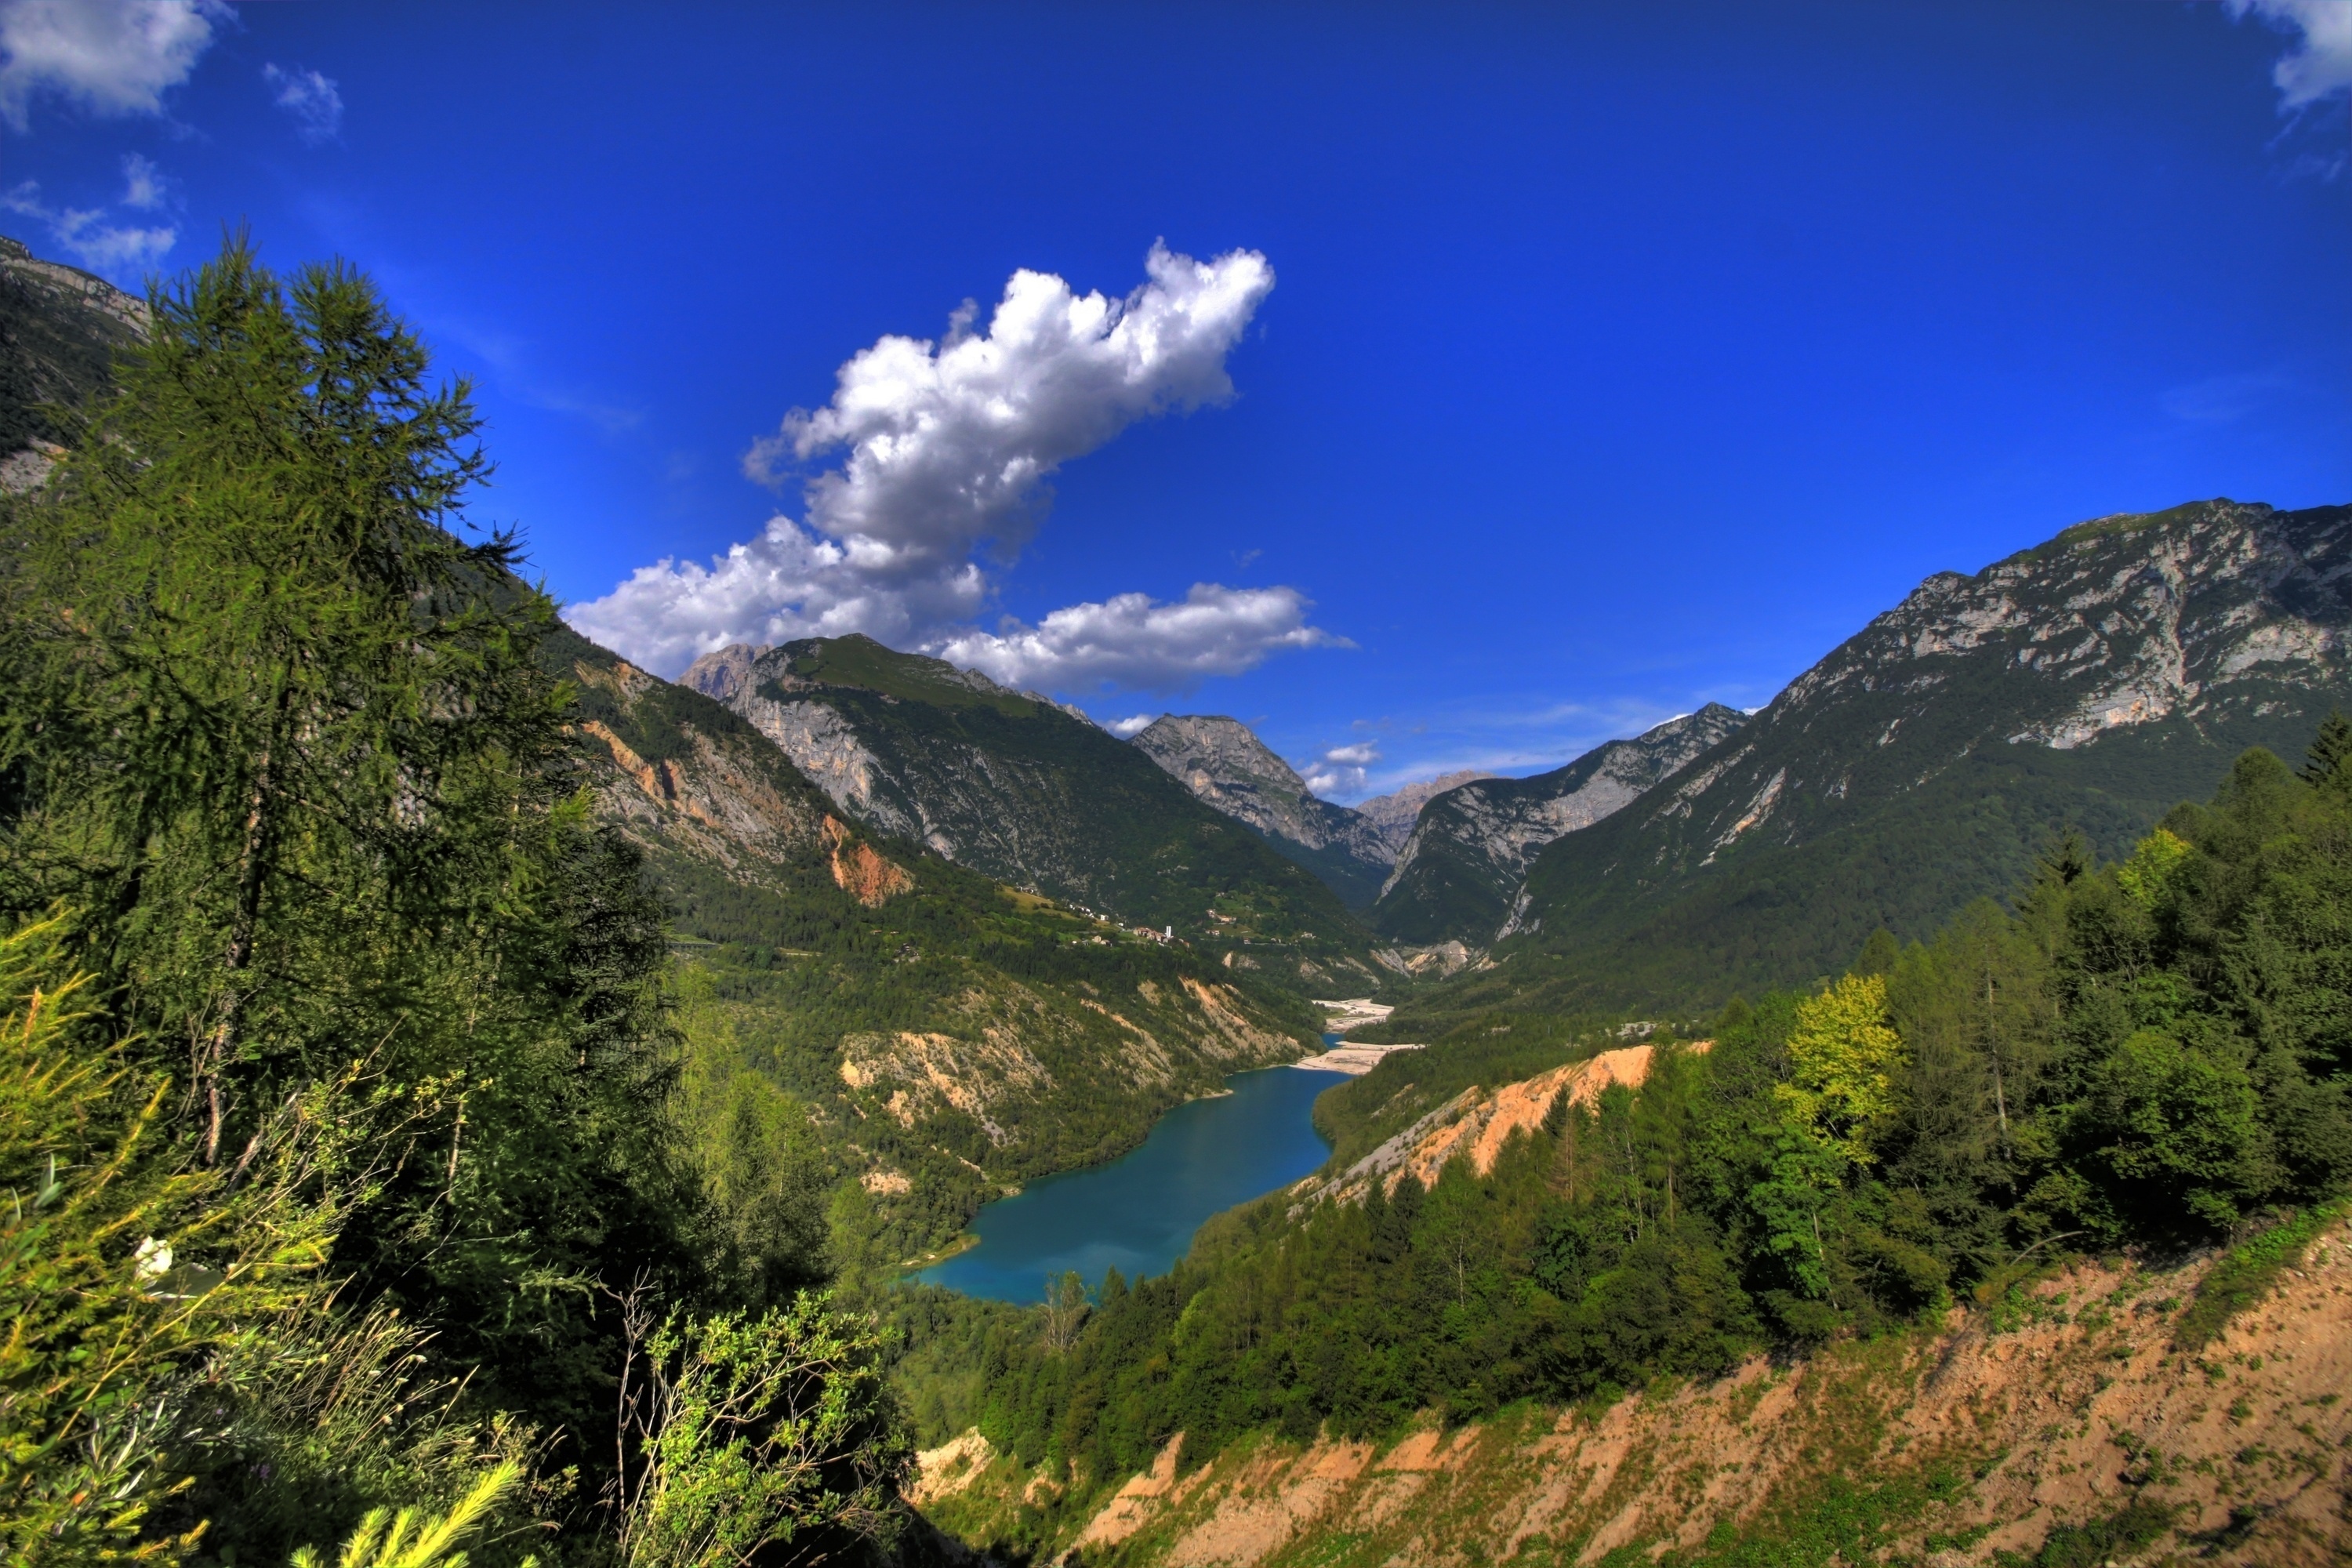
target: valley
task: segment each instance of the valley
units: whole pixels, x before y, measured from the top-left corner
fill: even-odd
[[[1936,574],[1750,713],[1714,702],[1523,778],[1461,770],[1341,806],[1230,714],[1118,721],[857,633],[719,645],[668,681],[567,625],[509,535],[462,533],[452,508],[483,476],[472,413],[355,274],[307,272],[289,291],[233,242],[183,297],[142,307],[92,277],[0,249],[0,458],[10,575],[0,601],[0,858],[15,1180],[7,1299],[47,1359],[0,1391],[42,1434],[0,1470],[55,1539],[100,1495],[131,1498],[89,1538],[206,1568],[284,1557],[325,1526],[347,1534],[376,1505],[442,1509],[500,1474],[499,1568],[544,1535],[553,1562],[605,1563],[619,1496],[683,1454],[740,1481],[746,1447],[705,1454],[675,1397],[715,1366],[784,1367],[826,1410],[810,1552],[874,1562],[1239,1564],[2331,1563],[2349,1550],[2352,1189],[2352,509],[2209,500],[2091,521],[1972,574]],[[341,353],[377,378],[353,405],[312,364]]]

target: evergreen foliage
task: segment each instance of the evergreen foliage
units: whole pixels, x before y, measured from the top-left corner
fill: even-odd
[[[1851,973],[1808,994],[1778,993],[1726,1009],[1706,1048],[1661,1044],[1640,1092],[1612,1086],[1590,1107],[1556,1103],[1539,1133],[1515,1138],[1483,1177],[1458,1158],[1428,1187],[1411,1178],[1299,1211],[1280,1193],[1211,1223],[1177,1269],[1160,1279],[1105,1279],[1080,1330],[1058,1337],[1041,1315],[910,1304],[914,1409],[933,1432],[974,1423],[996,1446],[1070,1479],[1075,1511],[1184,1432],[1187,1464],[1248,1433],[1387,1435],[1425,1409],[1464,1420],[1528,1397],[1570,1402],[1668,1376],[1714,1376],[1758,1349],[1900,1322],[1968,1289],[2001,1289],[2063,1244],[2165,1248],[2210,1241],[2275,1212],[2307,1210],[2239,1273],[2291,1251],[2318,1205],[2352,1185],[2352,762],[2320,747],[2302,777],[2263,751],[2247,752],[2210,805],[2179,807],[2122,862],[2096,869],[2073,843],[2046,856],[2011,912],[1975,904],[1927,944],[1870,940]],[[1330,1119],[1359,1150],[1426,1109],[1372,1075],[1329,1098],[1360,1100]],[[1481,1081],[1476,1049],[1471,1028],[1420,1055],[1466,1058],[1452,1075],[1412,1064],[1435,1083]]]
[[[780,1266],[745,1239],[790,1173],[754,1173],[714,1199],[679,1097],[665,928],[634,847],[590,818],[569,690],[540,667],[553,607],[514,579],[511,539],[466,534],[465,500],[487,473],[465,384],[430,385],[425,349],[349,268],[310,267],[281,283],[235,237],[213,264],[150,301],[153,325],[45,487],[0,515],[0,913],[16,932],[0,965],[15,1022],[0,1073],[0,1181],[12,1188],[0,1282],[12,1311],[0,1379],[11,1559],[67,1563],[121,1554],[275,1560],[329,1537],[368,1561],[410,1552],[398,1510],[499,1510],[560,1527],[541,1550],[601,1559],[618,1520],[601,1501],[632,1464],[639,1438],[614,1427],[614,1391],[632,1352],[620,1298],[657,1299],[688,1337],[764,1316],[729,1363],[801,1401],[859,1395],[871,1452],[845,1512],[828,1472],[779,1504],[814,1551],[878,1534],[905,1458],[893,1405],[823,1351],[874,1331],[804,1293],[822,1262]],[[475,1482],[511,1460],[532,1479],[474,1506]],[[678,1437],[667,1462],[696,1462],[694,1440]]]

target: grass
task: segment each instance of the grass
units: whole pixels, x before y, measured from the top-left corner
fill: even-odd
[[[2312,1241],[2332,1224],[2352,1211],[2352,1195],[2316,1205],[2265,1230],[2229,1252],[2207,1272],[2175,1330],[2174,1345],[2180,1350],[2193,1354],[2219,1336],[2231,1320],[2269,1296],[2282,1270],[2298,1265]]]
[[[2173,1525],[2173,1509],[2144,1499],[2135,1499],[2116,1514],[2081,1525],[2061,1525],[2050,1531],[2038,1552],[2030,1559],[2016,1553],[1998,1552],[1994,1561],[2004,1568],[2093,1568],[2135,1553],[2159,1539]]]

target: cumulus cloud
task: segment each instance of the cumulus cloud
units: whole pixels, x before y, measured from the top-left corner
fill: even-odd
[[[344,109],[337,82],[315,69],[280,67],[273,62],[263,66],[263,79],[275,91],[274,103],[295,118],[299,138],[308,145],[320,145],[334,140],[340,132]]]
[[[100,115],[161,114],[163,92],[185,80],[214,37],[215,28],[233,16],[218,0],[0,0],[0,118],[20,133],[28,129],[30,102],[45,90]]]
[[[2272,76],[2282,95],[2282,110],[2292,110],[2352,88],[2352,0],[2227,0],[2232,17],[2242,18],[2251,11],[2279,29],[2301,35],[2296,46],[2277,61]]]
[[[1121,739],[1131,739],[1156,721],[1156,715],[1145,713],[1103,722],[1101,727]]]
[[[177,241],[177,226],[168,225],[144,226],[109,223],[104,209],[54,206],[44,200],[37,182],[26,180],[0,195],[0,208],[39,221],[63,253],[86,269],[135,283],[138,275],[156,266]],[[153,194],[143,192],[135,174],[131,182],[131,196]],[[131,205],[153,205],[134,200]]]
[[[1382,759],[1377,744],[1367,742],[1329,748],[1301,775],[1312,793],[1322,796],[1363,791],[1369,784],[1369,767]]]
[[[1202,263],[1155,244],[1145,262],[1149,281],[1121,300],[1076,292],[1059,277],[1023,269],[1013,274],[984,332],[971,331],[978,307],[967,300],[940,342],[887,335],[842,365],[832,402],[815,412],[795,409],[746,456],[746,472],[768,483],[785,477],[785,461],[845,451],[842,465],[806,482],[807,521],[824,533],[911,561],[963,553],[984,540],[1008,550],[1024,542],[1049,499],[1045,482],[1060,465],[1099,447],[1136,420],[1232,396],[1223,360],[1275,281],[1263,255],[1241,250]]]
[[[565,612],[573,627],[658,673],[672,674],[700,654],[736,642],[773,644],[799,637],[863,632],[893,646],[908,647],[947,624],[967,622],[985,605],[990,590],[979,567],[969,562],[926,574],[894,574],[884,552],[857,550],[857,542],[827,540],[780,514],[757,539],[738,544],[707,566],[667,558],[640,569],[610,594]]]
[[[1305,622],[1309,602],[1290,587],[1234,589],[1213,584],[1195,584],[1181,602],[1160,602],[1137,592],[1053,611],[1034,626],[1008,619],[998,632],[967,631],[929,640],[925,650],[1010,685],[1073,688],[1120,687],[1160,691],[1186,690],[1206,677],[1241,674],[1276,650],[1342,645],[1342,640]]]
[[[974,303],[959,308],[938,342],[887,335],[841,366],[833,400],[814,412],[796,408],[744,458],[747,475],[781,485],[811,463],[831,463],[802,478],[805,518],[773,517],[760,536],[704,564],[666,558],[567,616],[575,626],[654,669],[668,671],[719,646],[857,631],[940,656],[1020,687],[1183,690],[1207,676],[1242,673],[1276,651],[1340,642],[1306,621],[1309,603],[1294,589],[1195,584],[1181,602],[1129,593],[1055,611],[1033,625],[1007,618],[992,632],[973,625],[994,594],[979,555],[1005,560],[1032,534],[1050,502],[1050,479],[1060,466],[1101,447],[1135,421],[1223,401],[1234,393],[1224,362],[1275,280],[1265,257],[1244,250],[1200,262],[1155,244],[1146,260],[1147,281],[1122,300],[1076,292],[1058,276],[1016,271],[982,331]]]

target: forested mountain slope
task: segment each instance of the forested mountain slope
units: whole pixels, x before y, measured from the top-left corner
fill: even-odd
[[[583,763],[612,744],[539,657],[563,653],[553,605],[519,582],[513,538],[470,528],[464,508],[489,465],[467,395],[346,265],[273,276],[236,235],[214,263],[151,296],[149,332],[72,419],[41,482],[0,498],[0,1176],[1,1411],[0,1561],[30,1564],[469,1559],[485,1568],[745,1556],[782,1539],[814,1559],[864,1555],[896,1535],[910,1447],[883,1377],[880,1325],[829,1301],[825,1237],[797,1223],[824,1194],[745,1096],[678,1038],[666,921],[634,845],[583,805]],[[638,758],[647,784],[708,812],[740,783],[762,855],[801,854],[814,826],[782,776],[731,778],[730,736],[715,725]],[[769,1435],[751,1450],[701,1423],[720,1366],[734,1415]],[[723,1474],[730,1514],[715,1522],[698,1500]],[[644,698],[605,664],[613,704]]]
[[[1328,1096],[1339,1153],[1322,1174],[1218,1218],[1169,1277],[1104,1284],[1049,1334],[1028,1314],[920,1315],[903,1378],[932,1452],[921,1492],[936,1523],[1038,1557],[1076,1545],[1083,1562],[1370,1563],[1487,1558],[1734,1564],[1985,1561],[1988,1540],[2040,1568],[2131,1559],[2161,1544],[2246,1563],[2338,1562],[2352,1524],[2352,1464],[2345,1451],[2347,1189],[2352,1189],[2352,953],[2342,918],[2352,879],[2352,722],[2326,725],[2298,772],[2259,749],[2239,758],[2210,805],[2179,805],[2120,862],[2095,868],[2070,851],[2042,861],[2010,911],[1981,900],[1925,944],[1874,936],[1836,982],[1725,1007],[1698,1040],[1619,1044],[1622,1031],[1483,1017]]]
[[[2079,828],[2099,853],[2118,853],[2178,799],[2206,795],[2246,746],[2299,755],[2323,714],[2352,700],[2346,639],[2352,624],[2352,507],[2291,511],[2217,500],[2084,523],[1970,576],[1938,574],[1801,677],[1744,728],[1630,807],[1543,850],[1530,869],[1496,970],[1465,979],[1440,1006],[1470,1008],[1508,999],[1544,1005],[1656,1008],[1803,981],[1833,970],[1875,928],[1923,935],[1970,899],[2011,888],[2055,834]]]
[[[1350,1568],[1443,1562],[1592,1563],[1751,1565],[1875,1562],[2063,1568],[2191,1562],[2257,1568],[2334,1568],[2352,1551],[2345,1468],[2352,1410],[2329,1395],[2352,1384],[2352,1227],[2337,1222],[2262,1308],[2191,1357],[2173,1343],[2213,1265],[2080,1264],[1903,1336],[1837,1345],[1790,1364],[1756,1357],[1725,1378],[1562,1409],[1523,1406],[1453,1426],[1432,1422],[1369,1438],[1265,1436],[1203,1457],[1175,1438],[1061,1534],[1088,1567],[1216,1563],[1227,1568]],[[1000,1450],[979,1431],[925,1453],[913,1497],[930,1517],[977,1541],[1018,1540],[1057,1488],[1056,1472]]]
[[[1257,829],[1276,850],[1320,876],[1352,910],[1370,906],[1396,859],[1396,847],[1377,825],[1352,810],[1318,798],[1293,768],[1265,747],[1245,725],[1229,717],[1162,715],[1130,742],[1213,807]]]
[[[914,841],[987,876],[1182,938],[1237,969],[1318,992],[1376,984],[1367,934],[1317,877],[1273,850],[1260,837],[1200,800],[1140,752],[1044,699],[1013,691],[936,659],[896,652],[861,635],[796,642],[759,653],[732,649],[704,658],[682,679],[711,689],[788,756],[847,816],[875,830]]]
[[[837,1200],[843,1241],[882,1267],[950,1240],[979,1204],[1009,1185],[1113,1154],[1139,1141],[1159,1113],[1241,1068],[1295,1059],[1316,1044],[1317,1017],[1295,998],[1198,954],[1002,886],[920,846],[878,834],[846,816],[747,720],[698,692],[653,678],[565,629],[542,644],[542,662],[577,685],[576,712],[600,815],[637,843],[686,939],[684,984],[694,1079],[718,1121],[740,1117],[816,1188],[851,1181]]]
[[[1741,726],[1745,715],[1720,703],[1655,726],[1634,739],[1608,742],[1562,768],[1520,779],[1492,779],[1466,784],[1436,795],[1424,805],[1381,892],[1370,921],[1384,935],[1422,944],[1454,940],[1481,947],[1492,942],[1509,915],[1529,864],[1546,844],[1607,817]]]

